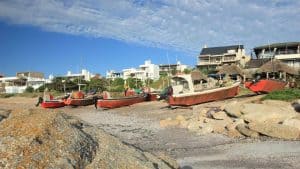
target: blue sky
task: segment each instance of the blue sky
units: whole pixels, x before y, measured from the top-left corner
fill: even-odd
[[[274,42],[299,41],[300,37],[300,1],[296,0],[192,0],[80,0],[67,0],[63,1],[55,0],[1,0],[0,5],[0,73],[7,75],[13,75],[18,71],[42,71],[47,75],[52,74],[65,74],[67,70],[75,72],[82,68],[86,68],[92,72],[104,74],[107,69],[120,70],[142,64],[145,59],[151,59],[155,64],[168,63],[167,56],[168,52],[170,62],[174,63],[177,59],[186,64],[196,65],[196,57],[204,45],[211,46],[217,46],[237,44],[243,44],[249,50],[255,46]]]

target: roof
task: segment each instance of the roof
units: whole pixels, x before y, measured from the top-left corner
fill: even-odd
[[[263,58],[265,59],[252,59],[245,64],[245,69],[257,68],[261,67],[261,66],[271,60],[267,58]]]
[[[236,74],[242,75],[244,74],[242,69],[236,65],[223,65],[217,68],[218,72],[218,74],[227,74],[231,75]]]
[[[233,46],[229,46],[215,47],[203,48],[200,54],[201,55],[220,55],[226,53],[227,53],[228,50],[236,50],[240,48],[240,49],[244,49],[244,46],[242,45],[231,45]]]
[[[289,74],[292,74],[297,75],[298,73],[299,72],[295,69],[282,62],[279,60],[272,60],[268,62],[263,65],[259,68],[258,72],[285,72]]]
[[[254,50],[258,50],[268,48],[273,48],[286,47],[298,45],[300,45],[300,42],[284,42],[282,43],[276,43],[270,44],[259,46],[254,48]]]
[[[201,79],[206,80],[207,78],[207,76],[203,74],[203,73],[198,70],[193,70],[191,73],[191,78],[194,80],[203,80]]]

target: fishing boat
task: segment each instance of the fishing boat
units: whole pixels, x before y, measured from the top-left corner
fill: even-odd
[[[64,101],[60,100],[51,100],[47,101],[43,101],[41,104],[41,107],[46,108],[55,108],[64,107],[65,105]]]
[[[98,97],[95,95],[86,96],[80,91],[76,92],[72,92],[72,94],[68,98],[64,100],[65,105],[72,106],[83,106],[92,105],[96,103]]]
[[[269,93],[273,91],[282,90],[283,90],[287,83],[287,82],[281,80],[271,79],[259,79],[261,80],[257,80],[245,82],[245,87],[246,87],[252,91],[259,94],[260,93]]]
[[[172,86],[169,87],[167,99],[169,106],[189,106],[202,103],[230,98],[231,98],[237,95],[239,91],[239,86],[240,82],[224,82],[223,81],[221,85],[218,81],[211,78],[205,78],[199,71],[195,71],[190,75],[178,75],[172,78]]]
[[[137,103],[144,102],[146,100],[147,96],[144,95],[128,96],[116,98],[113,98],[109,97],[107,93],[105,93],[103,99],[99,99],[97,102],[97,106],[103,108],[109,108],[109,109],[132,105]]]
[[[52,98],[54,97],[50,94],[45,94],[44,92],[44,97],[39,97],[38,99],[38,103],[37,101],[36,107],[40,105],[38,104],[41,104],[41,107],[46,108],[55,108],[64,107],[65,105],[64,101],[62,100]]]

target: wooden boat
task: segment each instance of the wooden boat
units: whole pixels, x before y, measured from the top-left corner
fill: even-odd
[[[121,107],[126,106],[132,105],[137,103],[144,102],[146,100],[146,96],[142,95],[137,95],[139,96],[133,96],[117,98],[109,98],[99,99],[97,102],[97,106],[103,108],[109,108],[109,109]]]
[[[176,78],[172,78],[172,87],[167,98],[167,99],[169,106],[189,106],[202,103],[230,98],[231,98],[237,95],[239,91],[239,86],[240,82],[236,82],[231,84],[227,84],[223,87],[218,87],[207,84],[206,83],[210,82],[214,81],[208,78],[205,83],[202,83],[202,80],[196,79],[196,80],[191,77],[188,75],[181,75],[179,76],[174,77]],[[197,84],[194,83],[196,82]]]
[[[273,91],[282,90],[283,90],[287,83],[287,82],[281,80],[269,79],[262,79],[260,80],[248,82],[245,82],[245,86],[252,91],[256,93],[268,93]]]
[[[41,102],[41,107],[46,108],[55,108],[64,107],[65,105],[64,101],[60,100],[48,100],[50,101],[45,101]]]
[[[90,97],[79,99],[72,98],[68,98],[64,100],[64,103],[69,106],[84,106],[96,104],[95,103],[97,99],[96,95],[95,97]]]

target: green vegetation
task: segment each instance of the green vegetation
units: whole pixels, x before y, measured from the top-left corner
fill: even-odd
[[[269,99],[272,100],[277,100],[290,101],[298,99],[300,99],[300,89],[284,89],[286,90],[276,91],[272,92],[268,94],[261,99],[265,100]]]
[[[34,88],[30,86],[28,86],[25,90],[26,93],[33,93],[34,92]]]
[[[1,92],[0,97],[1,98],[7,98],[15,96],[15,94],[8,94],[4,93],[2,94]]]
[[[251,94],[253,94],[253,92],[247,88],[241,87],[239,88],[239,92],[238,96],[246,95]]]
[[[150,84],[150,88],[151,87],[155,89],[163,89],[168,86],[168,85],[170,81],[170,77],[164,76],[162,76],[158,79],[160,80],[154,81],[154,82]]]

